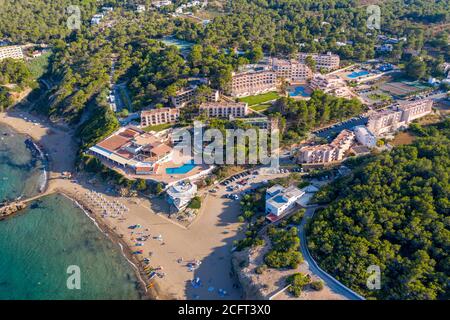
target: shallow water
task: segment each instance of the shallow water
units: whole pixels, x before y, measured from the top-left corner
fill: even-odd
[[[45,177],[44,166],[38,157],[34,157],[30,148],[25,144],[26,136],[15,132],[8,126],[0,125],[0,202],[7,200],[15,199],[21,196],[26,197],[31,196],[38,193],[39,189],[45,181]]]
[[[133,268],[121,253],[119,246],[111,241],[75,203],[61,195],[51,195],[34,202],[25,210],[7,219],[0,222],[0,300],[5,299],[138,299],[137,280]],[[37,187],[41,182],[42,164],[35,161],[31,151],[27,149],[24,142],[26,138],[13,132],[10,128],[0,127],[0,161],[0,199],[12,199],[22,195],[27,196],[37,193]],[[73,269],[67,269],[72,266],[79,270],[80,289],[68,289],[67,282],[77,285],[77,279],[73,277]],[[9,134],[4,136],[5,131]]]

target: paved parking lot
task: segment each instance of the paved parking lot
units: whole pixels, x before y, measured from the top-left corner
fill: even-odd
[[[363,116],[359,117],[353,118],[344,122],[342,122],[331,127],[313,132],[315,135],[321,138],[324,138],[328,140],[332,140],[334,137],[336,135],[341,131],[345,129],[350,129],[354,127],[355,126],[362,125],[366,125],[368,121],[368,118]]]

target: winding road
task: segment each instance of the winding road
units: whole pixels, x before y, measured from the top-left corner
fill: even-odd
[[[304,217],[300,226],[299,227],[299,232],[301,251],[305,263],[307,263],[311,272],[322,279],[329,288],[333,291],[341,295],[347,299],[352,300],[364,300],[366,299],[352,290],[345,286],[333,277],[320,268],[311,255],[308,249],[306,236],[304,228],[306,224],[313,216],[318,206],[312,206],[308,208],[307,207]]]

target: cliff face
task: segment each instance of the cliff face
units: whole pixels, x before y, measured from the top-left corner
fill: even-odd
[[[14,202],[12,203],[1,206],[0,207],[0,220],[4,219],[9,216],[27,207],[25,202]]]
[[[235,252],[232,257],[232,263],[233,267],[243,291],[243,298],[247,300],[263,300],[267,299],[261,294],[262,285],[255,282],[251,275],[248,271],[249,257],[249,250],[244,250],[241,252]]]

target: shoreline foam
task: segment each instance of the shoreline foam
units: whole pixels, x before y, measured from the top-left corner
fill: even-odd
[[[68,194],[69,192],[62,190],[56,190],[56,193],[63,195],[77,205],[103,234],[107,236],[113,243],[117,244],[120,249],[122,255],[133,268],[135,270],[135,274],[140,284],[138,291],[140,295],[141,299],[148,298],[154,298],[153,294],[148,288],[149,283],[143,279],[141,272],[142,273],[146,272],[145,271],[138,260],[134,262],[131,260],[135,260],[132,255],[129,247],[104,223],[98,219],[93,211],[83,200],[79,199],[72,194]]]
[[[57,186],[57,180],[50,180],[51,159],[44,153],[44,147],[39,145],[29,133],[16,129],[8,123],[4,122],[0,117],[0,122],[14,132],[24,135],[31,143],[34,148],[38,151],[39,157],[43,164],[44,168],[43,174],[45,178],[41,183],[39,187],[39,192],[35,195],[31,196],[27,199],[23,199],[23,202],[33,198],[33,200],[55,193],[61,194],[70,200],[81,209],[103,234],[105,234],[113,243],[117,244],[121,252],[121,253],[132,267],[139,282],[138,291],[141,299],[157,299],[158,295],[158,290],[153,287],[158,286],[154,282],[152,288],[148,288],[149,284],[143,277],[145,274],[145,270],[143,264],[138,261],[133,262],[134,258],[128,245],[121,240],[119,236],[114,233],[106,224],[96,217],[92,209],[81,199],[67,190],[63,190]],[[51,190],[51,184],[55,185],[54,190]]]

